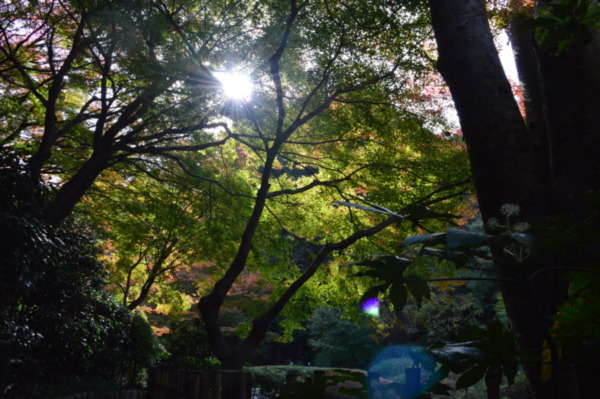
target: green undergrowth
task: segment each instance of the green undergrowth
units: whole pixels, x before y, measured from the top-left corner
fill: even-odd
[[[271,366],[262,366],[246,367],[246,371],[252,372],[254,385],[257,386],[266,391],[279,391],[284,387],[286,380],[286,375],[289,374],[295,375],[300,380],[306,380],[312,376],[315,370],[328,370],[333,369],[328,367],[318,367],[295,365],[273,365]]]
[[[244,368],[247,371],[252,372],[253,376],[254,386],[260,387],[263,392],[281,392],[285,384],[287,374],[291,374],[297,376],[297,381],[308,380],[313,374],[314,370],[343,370],[339,368],[316,367],[295,365],[272,365],[268,366],[257,366]],[[504,382],[501,389],[501,399],[526,399],[530,398],[530,394],[527,389],[525,379],[521,372],[519,373],[513,385],[509,387]],[[482,381],[466,390],[452,391],[451,396],[431,395],[431,399],[441,399],[445,398],[454,399],[462,398],[477,399],[483,399],[487,398],[486,388],[484,382]],[[456,381],[456,376],[451,375],[445,382],[449,385],[453,386]]]

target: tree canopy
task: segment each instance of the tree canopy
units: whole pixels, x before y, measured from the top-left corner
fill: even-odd
[[[505,237],[489,225],[510,204],[519,205],[521,221],[533,224],[567,214],[574,225],[597,217],[578,198],[597,187],[597,60],[598,5],[593,1],[509,2],[464,1],[460,5],[441,1],[364,1],[236,0],[232,1],[146,0],[14,0],[0,6],[0,144],[4,179],[10,184],[2,215],[2,233],[17,232],[6,248],[6,269],[16,282],[5,295],[4,314],[21,307],[48,264],[47,255],[75,250],[78,244],[64,237],[82,228],[93,236],[107,266],[106,286],[124,307],[162,313],[200,312],[210,348],[224,368],[240,369],[277,321],[288,338],[320,306],[359,301],[359,297],[387,293],[400,310],[410,294],[419,304],[429,293],[425,282],[416,278],[415,262],[398,256],[399,243],[412,235],[444,230],[459,218],[473,215],[473,190],[488,230],[483,234],[449,233],[409,239],[408,244],[443,244],[441,237]],[[570,294],[563,275],[575,264],[593,267],[593,250],[571,257],[546,253],[527,260],[527,269],[515,269],[509,250],[492,246],[495,268],[511,322],[524,349],[540,352],[551,341],[552,319]],[[515,99],[494,45],[490,20],[508,28],[524,93],[524,116]],[[248,74],[253,90],[242,98],[229,97],[224,89],[227,73]],[[554,391],[559,379],[545,381],[538,366],[527,370],[539,398]],[[437,70],[448,84],[462,128],[457,132],[448,107],[450,101]],[[440,265],[422,263],[419,269],[437,277]],[[360,265],[367,279],[346,278]],[[553,364],[563,364],[553,347]],[[584,242],[594,244],[598,239],[586,235]],[[83,258],[94,258],[91,245]],[[73,258],[71,267],[83,262]]]

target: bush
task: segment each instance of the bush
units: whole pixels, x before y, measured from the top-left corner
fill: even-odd
[[[131,379],[132,361],[138,368],[148,366],[159,353],[156,346],[144,346],[152,340],[147,331],[128,309],[118,303],[106,292],[104,284],[105,265],[97,261],[99,253],[93,237],[85,226],[74,220],[63,223],[59,228],[43,222],[45,198],[49,195],[43,184],[32,179],[16,156],[2,154],[0,158],[0,184],[2,188],[0,209],[0,340],[10,343],[18,367],[11,370],[11,379],[16,388],[35,394],[48,395],[93,381],[95,385],[113,385],[110,380],[119,382]],[[144,335],[144,345],[134,344]]]
[[[172,321],[170,326],[171,332],[160,337],[161,342],[168,353],[160,362],[160,366],[165,367],[180,368],[194,370],[214,370],[220,368],[220,363],[213,355],[209,347],[207,334],[203,326],[202,321],[197,318]]]
[[[312,316],[308,327],[312,338],[309,342],[315,356],[314,365],[324,367],[356,368],[365,369],[380,347],[373,339],[375,331],[366,318],[360,318],[355,322],[342,318],[343,311],[339,309],[320,308]]]
[[[249,367],[245,369],[253,374],[253,381],[256,386],[260,387],[263,391],[270,392],[281,392],[283,389],[286,382],[286,375],[291,374],[296,375],[302,378],[307,379],[312,376],[314,370],[324,369],[322,368],[304,366],[295,366],[291,365],[287,366],[282,365],[280,366],[261,366]]]

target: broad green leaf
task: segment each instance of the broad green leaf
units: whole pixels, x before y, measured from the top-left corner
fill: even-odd
[[[403,284],[399,283],[395,283],[390,286],[389,291],[389,297],[394,307],[395,312],[399,314],[402,310],[406,304],[408,296],[408,292],[406,288]]]
[[[475,384],[481,380],[485,375],[487,368],[485,365],[476,365],[467,371],[459,377],[456,383],[456,390],[464,389],[469,387]]]
[[[446,233],[435,233],[431,234],[411,236],[404,239],[400,245],[401,248],[403,248],[420,244],[433,245],[443,244],[446,240]]]
[[[369,269],[358,272],[354,275],[359,277],[366,276],[389,282],[400,280],[402,275],[411,262],[407,259],[397,256],[390,256],[387,255],[383,256],[378,256],[355,264],[358,266],[364,266],[369,268]]]
[[[444,384],[440,382],[438,382],[432,386],[429,390],[431,393],[436,395],[451,396],[450,391],[454,390],[448,385]]]
[[[457,218],[457,216],[452,214],[447,213],[443,213],[437,212],[426,206],[420,205],[409,206],[406,210],[406,218],[414,223],[429,219],[435,219],[447,221],[447,222]]]
[[[447,231],[447,244],[448,248],[452,249],[459,248],[478,248],[484,245],[492,236],[488,234],[451,228]]]
[[[415,275],[406,276],[405,284],[417,303],[417,306],[420,307],[424,299],[430,299],[431,294],[428,283],[420,277]]]
[[[575,272],[570,275],[571,280],[569,286],[568,293],[570,297],[572,297],[584,290],[587,287],[594,281],[598,281],[600,279],[600,275],[592,273],[584,272]]]
[[[474,341],[467,342],[447,344],[439,347],[430,348],[430,352],[434,354],[436,358],[452,363],[461,359],[470,358],[477,359],[482,358],[481,351],[473,346]]]
[[[388,289],[389,285],[390,284],[387,283],[383,284],[371,287],[363,294],[360,300],[360,304],[369,299],[376,298],[377,298],[380,293],[384,292]]]
[[[376,208],[370,207],[363,205],[348,202],[344,201],[334,201],[335,204],[360,209],[365,211],[379,213],[389,215],[396,215],[396,214],[384,208]],[[397,216],[402,217],[401,215],[397,215]]]

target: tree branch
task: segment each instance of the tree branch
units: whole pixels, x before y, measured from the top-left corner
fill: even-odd
[[[371,165],[365,165],[353,171],[348,175],[341,178],[332,180],[324,181],[319,181],[317,178],[310,183],[305,186],[295,189],[285,189],[268,193],[267,198],[272,198],[283,195],[289,195],[298,194],[309,190],[315,187],[322,186],[331,186],[341,182],[349,180],[353,175],[366,168]]]

